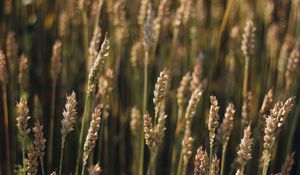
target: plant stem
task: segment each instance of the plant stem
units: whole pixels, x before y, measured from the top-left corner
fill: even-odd
[[[85,171],[85,164],[87,163],[83,163],[82,168],[81,175],[84,175]]]
[[[41,167],[42,171],[42,175],[45,175],[43,162],[43,158],[40,158]]]
[[[23,169],[24,173],[22,174],[26,175],[26,173],[25,168],[26,170],[25,163],[25,141],[26,137],[23,137],[22,142],[22,159]]]
[[[268,170],[268,163],[264,163],[263,168],[262,175],[266,175]]]
[[[62,136],[61,150],[60,157],[59,173],[59,175],[61,175],[62,167],[63,156],[64,148],[65,136]]]
[[[148,167],[147,174],[148,175],[155,175],[156,173],[156,161],[157,153],[155,152],[151,152],[150,162]]]
[[[86,125],[88,121],[88,117],[90,110],[90,104],[91,100],[90,98],[90,94],[88,93],[86,97],[85,103],[83,116],[82,119],[82,123],[81,127],[79,143],[78,148],[78,152],[76,166],[76,175],[78,175],[79,171],[79,164],[82,152],[82,147],[84,131],[86,130]]]
[[[246,56],[245,59],[245,66],[244,73],[243,88],[243,97],[245,97],[247,92],[248,84],[249,69],[249,60],[250,60],[249,56]]]
[[[209,157],[210,163],[212,163],[213,153],[213,144],[210,144],[210,156]]]
[[[2,90],[3,96],[2,94],[3,100],[3,104],[4,120],[5,134],[5,138],[6,146],[5,144],[6,150],[6,154],[7,158],[6,159],[7,172],[9,175],[11,171],[10,156],[9,135],[8,120],[8,116],[7,99],[7,93],[5,85],[4,86],[2,82]]]
[[[177,149],[178,151],[178,146],[179,134],[181,130],[181,126],[182,110],[182,106],[179,106],[178,109],[178,115],[176,123],[175,133],[174,140],[174,145],[172,150],[171,167],[171,174],[175,174],[176,168],[176,161],[178,156],[177,156],[178,154]]]
[[[52,80],[51,95],[51,105],[50,118],[49,135],[48,153],[47,166],[50,171],[52,169],[51,164],[52,166],[52,158],[53,146],[53,142],[54,126],[54,122],[55,106],[56,90],[56,80],[54,79]]]
[[[143,101],[143,110],[142,117],[145,114],[147,106],[147,95],[148,77],[148,68],[149,56],[149,52],[147,51],[145,52],[144,69],[144,84]],[[142,121],[141,129],[140,140],[140,151],[139,164],[138,169],[139,167],[139,175],[143,175],[143,171],[144,155],[144,126]],[[142,120],[143,121],[143,117]]]
[[[222,150],[221,166],[220,175],[223,175],[224,173],[224,166],[226,154],[227,145],[224,144]]]
[[[177,175],[182,175],[182,165],[183,155],[181,150],[179,161],[177,172]]]

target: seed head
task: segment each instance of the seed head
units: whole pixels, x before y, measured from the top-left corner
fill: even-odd
[[[191,78],[190,73],[186,73],[183,77],[181,81],[180,82],[179,88],[177,90],[177,102],[178,106],[183,106],[185,103],[187,99],[186,98],[187,94],[189,89],[188,88]]]
[[[222,123],[220,127],[220,133],[223,145],[224,146],[226,147],[230,136],[233,128],[234,115],[235,111],[234,106],[232,103],[229,103],[226,110],[225,116]]]
[[[7,72],[6,61],[5,56],[2,50],[0,50],[0,80],[3,84],[5,86],[7,85],[8,77]]]
[[[137,135],[140,127],[141,127],[141,117],[140,112],[137,107],[133,107],[131,110],[131,113],[130,128],[133,135]]]
[[[77,111],[76,112],[77,106],[76,95],[74,91],[73,91],[71,95],[67,96],[67,100],[65,105],[65,109],[64,109],[63,114],[62,127],[61,132],[64,142],[64,139],[68,133],[74,130],[74,125],[76,121]]]
[[[194,175],[204,175],[208,174],[209,168],[209,159],[206,151],[201,147],[200,146],[197,150],[197,151],[194,162]]]
[[[17,119],[16,117],[17,122],[17,126],[19,130],[21,136],[24,137],[28,135],[30,131],[30,129],[28,127],[28,121],[30,118],[29,114],[28,116],[29,110],[27,105],[27,101],[23,98],[21,98],[19,103],[17,103],[16,107],[16,111]]]
[[[251,128],[249,124],[244,130],[244,135],[239,146],[239,149],[237,153],[237,162],[239,163],[240,167],[245,167],[245,166],[247,163],[252,157],[251,153],[252,151],[252,147],[253,139],[251,137]]]
[[[202,90],[199,88],[198,88],[194,90],[189,101],[185,115],[185,123],[186,127],[190,127],[189,126],[192,121],[192,120],[196,113],[196,109],[198,104],[200,100],[200,98],[202,94]]]
[[[165,68],[160,74],[160,75],[157,80],[157,83],[155,85],[154,95],[153,102],[155,106],[155,112],[158,113],[160,108],[160,106],[165,97],[166,93],[167,93],[168,83],[169,76],[167,71]]]
[[[210,146],[212,147],[214,142],[215,136],[215,131],[219,124],[219,117],[218,113],[219,109],[217,98],[215,96],[211,96],[210,99],[211,104],[210,108],[209,117],[208,126],[210,142]]]
[[[23,92],[27,86],[27,82],[28,76],[27,78],[28,66],[28,58],[24,55],[23,54],[20,58],[19,68],[18,81],[20,88]]]
[[[252,20],[248,20],[244,29],[244,32],[242,38],[242,44],[241,49],[245,57],[249,57],[254,54],[255,44],[255,33],[256,29],[254,25]]]
[[[99,132],[101,117],[100,119],[101,112],[101,108],[103,108],[99,105],[97,106],[96,107],[94,112],[92,115],[92,119],[90,123],[90,125],[87,136],[85,142],[84,146],[83,161],[85,165],[86,163],[86,162],[88,158],[89,154],[94,148],[96,144],[96,140],[98,139],[98,130]]]
[[[43,130],[42,132],[43,127],[38,121],[35,125],[35,127],[33,129],[35,139],[34,140],[34,144],[36,152],[36,154],[41,160],[45,153],[45,146],[46,140],[43,135]]]
[[[191,137],[191,132],[190,128],[186,128],[185,130],[184,137],[182,141],[182,148],[183,162],[186,166],[187,165],[189,160],[192,155],[193,143],[194,140],[192,136]]]
[[[61,70],[62,63],[61,62],[61,43],[60,41],[56,41],[54,45],[53,46],[52,52],[51,65],[51,75],[53,80],[56,81]]]
[[[269,111],[270,106],[273,101],[273,89],[270,89],[266,95],[265,95],[262,106],[261,107],[260,112],[261,114],[265,114],[268,109]]]
[[[29,148],[28,155],[27,173],[27,175],[36,175],[38,171],[37,169],[38,167],[38,165],[37,156],[38,158],[34,144],[31,144]]]
[[[149,51],[153,43],[153,36],[154,34],[153,29],[154,13],[153,9],[150,7],[148,11],[148,13],[145,25],[144,26],[144,40],[143,44],[146,52],[150,52]]]
[[[94,62],[89,74],[88,79],[88,91],[87,89],[88,94],[91,94],[94,90],[97,84],[99,77],[102,73],[105,65],[106,58],[108,57],[109,53],[110,43],[106,35],[105,38],[101,46],[101,48]]]
[[[244,125],[248,125],[249,124],[251,119],[250,119],[251,103],[253,98],[252,93],[251,91],[248,91],[245,96],[244,99],[242,109],[242,116],[243,120],[242,121]]]

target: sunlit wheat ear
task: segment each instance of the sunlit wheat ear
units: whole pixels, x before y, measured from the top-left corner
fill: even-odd
[[[36,175],[38,171],[38,163],[37,158],[38,158],[34,144],[31,144],[28,151],[28,158],[27,171],[27,175]]]
[[[265,96],[261,107],[260,112],[261,114],[265,114],[270,108],[271,105],[273,101],[273,89],[270,89]]]
[[[109,55],[110,42],[109,41],[106,35],[105,38],[101,46],[101,48],[95,60],[91,69],[90,70],[88,78],[88,86],[87,93],[90,94],[94,91],[97,84],[97,82],[104,69],[105,63],[106,60]]]
[[[140,130],[142,120],[141,122],[141,116],[140,112],[137,107],[133,107],[131,110],[130,121],[130,128],[131,132],[133,135],[137,135]]]
[[[85,142],[84,147],[83,160],[83,164],[85,165],[87,161],[89,154],[94,148],[96,144],[96,140],[98,139],[98,130],[99,132],[101,117],[100,119],[101,111],[102,107],[99,105],[97,106],[96,107],[94,112],[92,115],[92,119],[90,123],[90,125],[87,136]]]
[[[185,115],[185,128],[190,127],[192,120],[194,117],[196,113],[196,109],[198,104],[200,100],[201,95],[202,97],[202,92],[201,88],[198,88],[194,90],[189,101]]]
[[[60,72],[61,72],[62,63],[61,62],[61,49],[62,45],[60,41],[56,41],[54,45],[53,46],[52,50],[51,67],[51,76],[54,81],[56,81]]]
[[[153,39],[154,35],[153,37],[154,33],[153,28],[154,15],[154,12],[150,4],[149,5],[150,6],[149,8],[146,21],[144,27],[144,38],[143,42],[144,48],[146,52],[149,52],[153,43],[154,37]]]
[[[281,168],[281,172],[277,174],[280,175],[290,175],[291,173],[291,171],[295,162],[294,161],[294,157],[295,153],[292,153],[288,155],[284,163]]]
[[[194,69],[192,75],[190,84],[190,88],[192,92],[197,88],[198,88],[202,86],[201,81],[202,68],[203,64],[202,66],[203,62],[202,64],[203,59],[202,61],[203,58],[201,56],[200,59],[199,59],[194,67]]]
[[[153,31],[154,35],[154,41],[156,41],[157,42],[159,37],[161,25],[163,18],[167,10],[168,0],[163,0],[159,3],[157,15],[153,22],[154,28],[153,26],[154,33]]]
[[[239,169],[238,169],[235,174],[236,175],[244,175],[244,173]]]
[[[30,131],[30,129],[28,127],[28,120],[30,119],[28,105],[27,106],[27,101],[23,98],[22,97],[18,103],[17,103],[16,107],[16,111],[17,119],[16,117],[17,122],[17,126],[19,130],[21,136],[24,137],[28,135]]]
[[[155,106],[155,110],[156,116],[159,112],[161,104],[166,96],[168,85],[169,80],[168,82],[169,77],[168,73],[166,69],[164,69],[160,74],[155,85],[154,95],[153,102]]]
[[[244,135],[240,142],[239,147],[237,154],[237,161],[241,169],[242,173],[244,172],[244,169],[247,163],[252,157],[252,146],[253,140],[251,136],[251,130],[250,123],[244,130]]]
[[[208,174],[209,170],[209,158],[206,151],[201,147],[200,146],[197,150],[197,152],[195,156],[194,165],[194,175],[204,175]]]
[[[68,15],[67,11],[63,11],[59,14],[58,25],[58,33],[61,38],[65,37],[65,36],[68,31],[68,21],[70,17]]]
[[[179,88],[177,90],[177,103],[179,107],[183,107],[183,106],[186,102],[187,98],[187,94],[189,90],[188,88],[189,86],[190,80],[191,82],[191,77],[190,73],[186,73],[182,78],[180,82]]]
[[[96,58],[100,48],[100,41],[101,35],[101,31],[100,27],[96,27],[93,33],[93,35],[90,43],[89,50],[89,51],[88,68],[91,69]]]
[[[42,132],[43,127],[38,121],[35,125],[35,127],[33,129],[35,139],[34,140],[34,144],[36,152],[36,154],[41,160],[45,154],[45,149],[46,145],[45,147],[46,140],[43,135],[43,130]]]
[[[88,169],[88,171],[89,175],[100,175],[102,171],[101,166],[100,168],[99,163],[98,163],[94,165],[90,165]]]
[[[140,2],[140,6],[138,18],[138,21],[137,21],[139,25],[143,26],[144,24],[146,19],[149,6],[150,0],[141,0]]]
[[[159,115],[157,123],[155,126],[153,126],[152,121],[152,119],[149,114],[145,114],[144,117],[144,135],[146,143],[146,145],[148,145],[151,152],[156,154],[160,145],[163,140],[165,129],[166,131],[165,124],[165,119],[168,117],[165,115]]]
[[[217,99],[215,96],[210,96],[210,101],[211,103],[209,115],[208,128],[209,132],[210,146],[210,155],[212,155],[213,151],[213,147],[215,138],[215,133],[217,126],[218,128],[219,122],[219,117],[218,113],[219,111],[219,107]],[[209,157],[212,158],[211,156]]]
[[[288,59],[288,63],[287,64],[285,73],[286,85],[286,86],[287,91],[290,87],[292,83],[293,77],[293,75],[299,66],[300,56],[300,52],[298,47],[295,47],[291,53]]]
[[[234,105],[231,103],[229,103],[226,109],[225,115],[222,124],[220,126],[220,134],[223,146],[226,147],[228,143],[228,141],[230,137],[233,127],[234,118],[235,110]]]
[[[243,101],[242,112],[242,122],[246,127],[249,124],[251,119],[250,118],[251,104],[253,97],[252,92],[250,91],[248,91],[245,96]]]
[[[28,74],[27,76],[28,68],[28,58],[24,55],[23,55],[20,57],[19,66],[18,81],[21,91],[24,91],[27,86]]]
[[[7,68],[5,56],[2,50],[0,48],[0,80],[5,87],[7,85],[8,77],[7,72]]]
[[[192,136],[191,130],[188,127],[185,131],[184,136],[182,142],[182,148],[183,162],[184,166],[187,166],[188,163],[190,158],[192,155],[193,144],[194,140]]]
[[[49,175],[56,175],[58,174],[54,171]]]
[[[135,68],[141,65],[141,62],[139,58],[142,58],[143,56],[142,46],[142,42],[140,41],[136,41],[133,45],[130,52],[130,62],[132,67]]]
[[[66,137],[68,133],[74,130],[74,125],[76,121],[77,113],[77,106],[76,95],[74,91],[73,91],[71,95],[67,96],[67,100],[65,106],[65,108],[63,112],[63,118],[61,122],[62,124],[61,135],[62,133],[62,140],[64,143]]]
[[[219,174],[219,170],[220,170],[219,166],[220,162],[218,157],[216,156],[218,155],[214,155],[213,159],[212,159],[210,167],[210,171],[209,174],[211,175],[215,175]]]
[[[249,57],[254,54],[255,44],[255,33],[256,29],[252,20],[248,20],[244,29],[244,32],[242,38],[242,44],[241,49],[245,57]]]

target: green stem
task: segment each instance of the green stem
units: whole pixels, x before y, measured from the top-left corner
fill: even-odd
[[[82,168],[81,175],[84,175],[85,171],[85,164],[87,163],[83,163]]]
[[[178,109],[178,115],[176,125],[174,140],[174,146],[172,150],[171,167],[171,174],[175,174],[176,166],[177,168],[176,163],[178,153],[177,150],[178,150],[178,146],[179,134],[181,130],[181,126],[182,110],[182,106],[179,106]]]
[[[59,173],[59,175],[61,175],[62,167],[63,156],[64,148],[65,136],[62,136],[61,150],[60,157]]]
[[[182,175],[181,172],[182,174],[182,169],[183,155],[181,150],[179,161],[177,172],[177,175]]]
[[[25,141],[26,137],[23,137],[22,142],[22,157],[23,171],[24,171],[23,174],[26,175],[26,171],[25,160]]]
[[[50,118],[49,135],[48,153],[48,157],[47,161],[48,169],[51,169],[52,161],[53,146],[53,142],[54,126],[54,122],[55,106],[56,89],[56,80],[54,79],[52,80],[51,95],[51,105]]]
[[[269,164],[268,163],[264,163],[263,168],[262,175],[267,175],[268,167]]]
[[[155,175],[156,173],[156,162],[157,154],[156,152],[152,152],[151,154],[149,166],[148,165],[147,175]]]
[[[248,84],[249,70],[249,61],[250,59],[247,55],[245,58],[245,65],[244,74],[243,89],[243,97],[245,97],[247,92]]]
[[[221,166],[220,175],[223,175],[224,173],[224,166],[226,154],[227,145],[224,144],[222,150]]]
[[[145,114],[147,106],[147,95],[148,77],[148,68],[149,56],[149,52],[147,51],[145,52],[144,75],[144,84],[143,101],[143,110],[142,117]],[[143,121],[141,126],[140,143],[140,151],[139,164],[138,169],[139,167],[139,175],[143,175],[143,171],[144,155],[144,128]]]
[[[90,106],[91,100],[89,92],[86,97],[85,103],[83,116],[82,119],[82,123],[81,127],[79,143],[78,148],[78,152],[76,164],[76,173],[74,174],[78,175],[79,171],[79,164],[82,153],[82,149],[81,149],[83,145],[82,146],[83,140],[83,136],[86,129],[86,127],[88,120],[88,116],[90,112]]]
[[[42,171],[42,175],[45,175],[43,162],[43,158],[40,158],[41,167]]]

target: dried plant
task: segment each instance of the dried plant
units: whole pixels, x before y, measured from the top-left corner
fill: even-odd
[[[140,112],[137,107],[133,107],[131,110],[130,121],[130,126],[131,132],[133,135],[137,135],[140,129],[141,125],[141,116]]]
[[[27,86],[28,76],[27,78],[28,68],[28,58],[24,55],[23,54],[20,58],[19,68],[18,81],[21,91],[21,92],[23,91],[24,92]]]
[[[90,94],[94,91],[95,87],[96,87],[99,76],[100,75],[102,74],[104,68],[105,62],[108,56],[109,56],[109,52],[110,44],[108,39],[107,36],[106,36],[101,46],[101,48],[97,56],[89,73],[88,80],[88,86],[87,93]]]
[[[167,92],[168,82],[169,77],[167,69],[164,69],[160,74],[157,80],[157,84],[156,82],[155,87],[154,93],[153,102],[155,106],[155,112],[156,116],[158,115],[161,104],[163,101],[165,97]]]
[[[100,126],[101,116],[100,118],[101,113],[101,109],[102,107],[98,105],[95,109],[94,114],[93,112],[92,118],[86,139],[84,146],[83,161],[83,170],[84,172],[84,167],[87,162],[88,157],[90,152],[94,149],[96,142],[96,141],[98,138],[98,133]]]
[[[62,63],[61,62],[61,49],[62,45],[60,41],[56,41],[54,45],[53,46],[52,50],[51,67],[51,76],[53,81],[56,81],[60,72],[61,72]]]
[[[102,171],[101,166],[100,168],[99,163],[98,163],[94,165],[90,165],[90,168],[89,166],[88,171],[89,175],[100,175]]]
[[[251,108],[251,104],[253,97],[253,96],[251,91],[248,91],[245,96],[244,99],[242,109],[242,122],[245,126],[249,125],[249,124],[251,120],[250,116]]]
[[[197,151],[194,162],[194,175],[203,175],[208,174],[209,170],[209,158],[206,151],[201,147],[200,146],[197,150]]]
[[[210,160],[212,160],[213,151],[213,147],[215,138],[215,133],[217,126],[218,128],[219,122],[219,114],[218,116],[219,108],[217,98],[215,96],[211,96],[210,99],[211,104],[210,108],[208,124],[209,135],[210,145]]]
[[[247,163],[252,157],[252,146],[253,140],[251,136],[251,130],[250,123],[244,130],[244,135],[239,146],[239,149],[237,153],[237,161],[240,167],[240,169],[241,173],[244,173],[244,169]]]
[[[196,113],[196,109],[198,104],[200,100],[201,94],[202,96],[202,91],[200,87],[196,89],[195,89],[192,94],[187,107],[185,115],[185,128],[190,127],[190,125]]]
[[[36,122],[35,127],[31,130],[33,130],[35,139],[34,140],[35,155],[39,158],[41,165],[42,170],[42,174],[45,175],[43,163],[43,158],[45,154],[45,152],[46,144],[45,146],[46,140],[43,135],[43,130],[42,132],[43,126],[38,122]]]
[[[29,148],[28,155],[28,160],[27,171],[27,175],[36,175],[38,172],[38,163],[37,158],[38,158],[34,144],[31,144]]]
[[[2,83],[2,87],[5,87],[7,85],[8,77],[7,72],[6,61],[5,56],[2,50],[0,50],[0,80]]]
[[[265,95],[262,106],[261,107],[260,112],[261,114],[265,114],[270,108],[271,104],[273,101],[273,95],[274,97],[273,93],[273,89],[270,89],[266,95]]]

